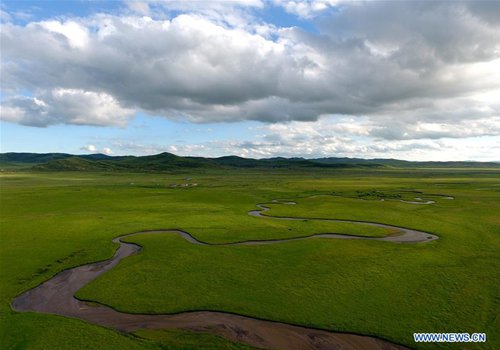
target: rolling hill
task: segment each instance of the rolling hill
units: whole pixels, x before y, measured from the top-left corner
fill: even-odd
[[[237,156],[226,156],[215,158],[193,157],[184,157],[165,152],[156,155],[140,156],[112,156],[101,154],[74,155],[65,153],[4,153],[0,154],[0,166],[2,170],[28,169],[40,171],[121,171],[144,172],[157,172],[188,169],[261,168],[301,169],[314,168],[379,168],[383,167],[408,168],[500,168],[500,163],[490,162],[414,162],[392,159],[338,158],[334,157],[313,159],[297,158],[287,158],[279,157],[263,159],[244,158]]]

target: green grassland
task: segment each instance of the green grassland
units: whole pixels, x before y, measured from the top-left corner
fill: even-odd
[[[116,248],[110,239],[125,233],[151,229],[183,229],[204,242],[219,243],[245,240],[296,237],[328,232],[373,236],[395,233],[384,229],[346,223],[322,222],[308,220],[286,221],[247,216],[247,212],[276,198],[294,200],[296,205],[269,204],[269,215],[363,220],[413,228],[437,234],[440,240],[424,244],[396,244],[387,242],[322,239],[287,242],[265,246],[195,246],[172,234],[129,236],[126,241],[136,242],[145,248],[138,254],[125,259],[113,270],[103,275],[78,292],[79,297],[108,304],[117,309],[132,312],[166,313],[197,309],[229,311],[257,317],[334,330],[374,335],[416,348],[429,349],[437,346],[412,343],[412,332],[487,332],[487,344],[469,344],[468,348],[500,349],[500,171],[492,169],[399,169],[279,170],[266,171],[234,169],[230,171],[207,169],[173,174],[50,172],[2,173],[0,179],[1,238],[0,254],[1,304],[0,344],[6,349],[45,348],[75,349],[144,348],[186,349],[195,347],[237,349],[246,348],[214,336],[175,331],[141,331],[133,335],[125,335],[80,321],[56,316],[13,312],[9,305],[14,297],[66,268],[110,257]],[[436,200],[435,205],[412,204],[400,202],[416,198]],[[169,187],[180,183],[197,183],[192,187]],[[456,344],[440,344],[440,348],[461,348]],[[454,196],[454,200],[437,197],[432,194]]]

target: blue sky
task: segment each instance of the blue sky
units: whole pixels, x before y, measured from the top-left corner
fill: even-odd
[[[2,152],[47,152],[129,154],[143,155],[166,151],[182,155],[219,156],[230,154],[257,158],[279,156],[325,157],[386,157],[415,160],[500,160],[500,16],[495,3],[453,2],[447,3],[409,3],[322,1],[297,2],[248,0],[229,2],[147,1],[3,1],[1,6],[2,24],[2,58],[0,131]]]

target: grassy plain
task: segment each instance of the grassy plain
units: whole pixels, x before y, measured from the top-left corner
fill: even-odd
[[[314,172],[266,172],[235,170],[228,173],[213,171],[184,174],[62,173],[5,173],[0,176],[1,231],[0,262],[1,294],[0,315],[1,319],[0,344],[6,349],[57,348],[188,348],[203,344],[209,348],[243,348],[216,337],[176,332],[140,332],[132,337],[79,321],[55,316],[13,312],[10,308],[12,298],[65,268],[110,257],[116,248],[110,239],[122,234],[141,230],[179,228],[189,232],[201,240],[212,243],[305,236],[313,233],[332,232],[378,236],[388,233],[381,229],[351,224],[307,221],[284,221],[252,217],[245,214],[257,204],[280,198],[295,200],[297,205],[271,205],[269,215],[318,217],[363,220],[421,229],[439,235],[441,240],[419,245],[408,245],[383,242],[322,239],[290,242],[267,246],[223,247],[194,246],[173,235],[146,235],[126,238],[145,247],[140,254],[128,258],[79,292],[79,297],[105,303],[123,311],[160,313],[199,309],[224,310],[247,315],[328,329],[374,335],[416,348],[436,348],[432,345],[414,344],[412,332],[487,332],[489,343],[472,345],[471,348],[500,348],[500,214],[500,173],[494,170],[454,169],[421,169],[417,170],[346,170]],[[403,203],[390,195],[382,203],[378,194],[361,201],[359,193],[398,193],[406,200],[415,197],[406,190],[453,196],[454,200],[435,198],[436,204],[425,205]],[[185,183],[185,176],[198,186],[188,188],[170,187],[171,183]],[[453,345],[440,344],[442,348],[458,348]],[[332,193],[337,196],[307,196]]]

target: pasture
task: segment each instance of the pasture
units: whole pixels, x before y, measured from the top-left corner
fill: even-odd
[[[396,230],[353,223],[311,220],[315,218],[365,221],[415,229],[438,235],[439,239],[431,242],[408,244],[378,241],[319,238],[255,246],[203,246],[191,244],[175,234],[143,234],[123,239],[142,246],[141,252],[127,258],[77,292],[78,298],[106,305],[123,312],[145,314],[167,314],[193,310],[223,311],[257,318],[334,331],[369,335],[417,349],[458,348],[456,344],[426,344],[413,342],[413,332],[487,332],[488,343],[467,344],[468,348],[489,349],[500,348],[500,171],[485,169],[348,169],[313,171],[266,171],[234,169],[230,171],[204,170],[189,172],[145,174],[132,173],[34,172],[5,172],[0,176],[1,234],[0,260],[1,294],[0,315],[1,319],[0,342],[5,349],[100,349],[104,348],[159,349],[187,349],[195,347],[210,349],[247,349],[247,345],[234,343],[216,335],[173,330],[142,330],[131,333],[121,333],[76,319],[38,313],[19,313],[11,309],[12,299],[65,269],[111,257],[117,246],[112,239],[123,234],[147,230],[182,229],[201,241],[215,244],[254,240],[284,239],[326,233],[379,237],[398,234]],[[297,221],[248,216],[258,203],[266,203],[269,216],[303,218]],[[294,205],[272,203],[276,199],[294,201]],[[171,186],[195,182],[197,186]]]

